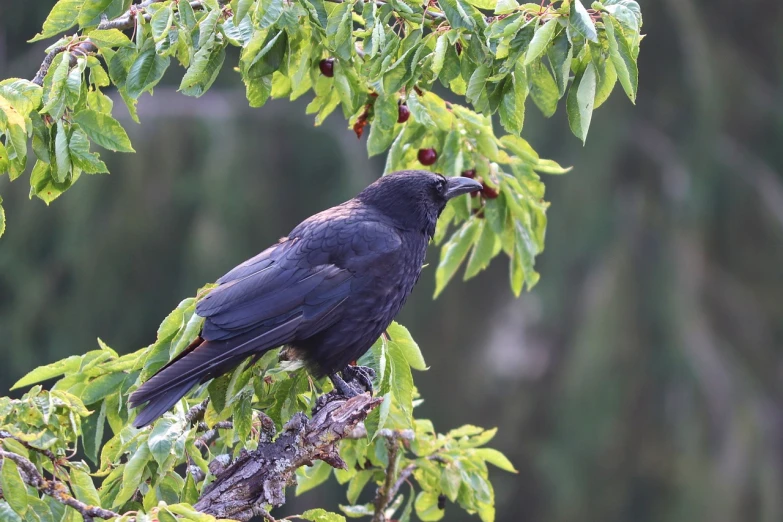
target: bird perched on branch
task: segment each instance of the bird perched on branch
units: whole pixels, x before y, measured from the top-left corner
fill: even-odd
[[[137,428],[148,425],[170,408],[196,385],[226,373],[251,356],[258,356],[273,348],[286,345],[305,361],[310,371],[318,377],[328,375],[339,392],[349,397],[357,393],[337,374],[367,351],[389,325],[403,305],[418,279],[422,268],[428,242],[434,234],[437,220],[450,198],[482,189],[481,183],[465,177],[448,178],[425,171],[402,171],[382,177],[351,200],[310,217],[295,227],[287,237],[233,269],[217,281],[218,285],[197,303],[196,313],[205,319],[201,333],[188,347],[137,389],[129,398],[129,406],[145,405],[132,424]]]

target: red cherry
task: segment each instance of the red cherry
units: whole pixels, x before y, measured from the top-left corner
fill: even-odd
[[[437,153],[434,148],[428,148],[426,149],[419,149],[417,156],[419,162],[426,166],[433,165],[437,160]]]
[[[483,187],[481,191],[481,194],[487,199],[493,199],[497,198],[499,194],[497,190],[483,183],[482,182]]]
[[[476,170],[474,169],[469,169],[471,170],[466,170],[461,173],[461,176],[466,178],[475,179],[476,175]]]
[[[329,58],[323,59],[319,62],[319,69],[323,75],[330,78],[334,76],[334,58]]]
[[[404,123],[408,120],[410,116],[410,111],[406,104],[402,104],[398,106],[398,118],[397,123]]]

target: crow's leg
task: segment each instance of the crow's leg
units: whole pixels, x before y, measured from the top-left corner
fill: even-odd
[[[369,391],[372,395],[373,391],[373,386],[372,382],[376,375],[375,371],[371,367],[357,366],[347,366],[342,372],[344,378],[348,381],[352,381],[361,386],[364,390]]]
[[[329,374],[329,377],[333,384],[335,389],[341,395],[347,398],[353,397],[359,394],[356,390],[342,379],[337,373]]]

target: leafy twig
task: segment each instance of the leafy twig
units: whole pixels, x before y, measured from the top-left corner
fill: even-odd
[[[0,430],[0,439],[7,438],[12,439],[18,442],[26,448],[33,451],[37,452],[49,458],[52,462],[56,462],[60,459],[51,451],[47,449],[41,449],[30,445],[30,444],[23,440],[6,431]]]
[[[92,522],[95,518],[108,519],[121,516],[117,513],[97,506],[90,506],[78,500],[69,494],[67,486],[61,482],[55,479],[50,480],[43,477],[29,460],[20,455],[0,449],[0,457],[14,461],[18,467],[24,482],[57,501],[78,511],[86,522]]]

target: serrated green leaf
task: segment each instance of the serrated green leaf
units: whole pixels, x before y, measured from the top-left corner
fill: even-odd
[[[76,24],[82,4],[84,4],[85,0],[59,0],[54,6],[49,14],[43,24],[42,32],[36,35],[29,42],[33,42],[49,38],[58,34],[72,27]]]
[[[132,98],[136,99],[144,92],[151,90],[162,78],[170,63],[170,57],[158,55],[153,48],[140,54],[133,63],[128,71],[125,83],[127,94]]]
[[[253,413],[252,406],[253,391],[248,389],[242,392],[239,399],[235,401],[234,412],[234,427],[235,433],[240,441],[247,440],[251,430]]]
[[[524,65],[528,65],[543,55],[546,51],[555,34],[555,31],[558,26],[558,20],[555,17],[537,28],[525,54]]]
[[[441,0],[440,5],[451,27],[455,29],[460,29],[475,30],[477,25],[476,21],[472,15],[476,13],[475,8],[468,4],[462,0]]]
[[[513,12],[517,10],[519,6],[516,0],[498,0],[495,9],[494,14],[505,14]]]
[[[125,131],[119,123],[109,115],[100,113],[90,109],[83,109],[74,115],[73,119],[89,137],[95,143],[107,149],[120,152],[135,152]]]
[[[90,142],[85,133],[76,125],[72,131],[69,141],[69,149],[71,161],[78,167],[88,174],[108,173],[108,170],[104,162],[100,160],[98,154],[90,152]]]
[[[462,480],[460,472],[454,463],[449,463],[442,467],[440,478],[440,485],[443,492],[451,502],[456,502]]]
[[[456,272],[460,265],[467,255],[471,246],[475,242],[477,234],[479,231],[479,219],[472,218],[465,222],[462,226],[449,240],[442,248],[441,253],[441,259],[436,272],[436,287],[434,297],[439,295]]]
[[[466,94],[466,99],[475,106],[477,105],[481,96],[485,91],[488,75],[489,77],[490,69],[486,64],[481,64],[472,74],[468,83]]]
[[[431,70],[435,76],[439,75],[442,69],[443,69],[446,52],[450,44],[448,40],[448,33],[443,33],[437,38],[432,60]]]
[[[95,464],[100,464],[99,455],[104,433],[106,417],[106,401],[102,401],[101,407],[92,412],[89,417],[82,420],[82,436],[84,451],[88,458]]]
[[[236,0],[236,5],[234,9],[233,23],[235,27],[238,27],[240,23],[248,13],[250,8],[252,5],[254,0]]]
[[[3,96],[22,116],[26,116],[40,106],[42,100],[43,88],[27,80],[16,78],[10,78],[0,82],[0,96]]]
[[[597,62],[592,62],[597,69],[597,79],[596,92],[594,104],[594,110],[601,106],[610,96],[618,79],[612,60],[601,60]]]
[[[28,509],[27,494],[26,487],[15,462],[10,459],[3,459],[2,469],[0,471],[0,486],[2,486],[3,497],[17,514],[24,516]]]
[[[508,458],[499,451],[491,448],[481,448],[474,450],[476,456],[496,466],[501,469],[514,473],[518,473],[518,472]]]
[[[89,405],[94,403],[117,391],[119,386],[126,378],[127,374],[123,372],[117,372],[115,373],[105,374],[98,377],[89,382],[82,390],[80,398],[84,404]]]
[[[135,452],[130,457],[123,470],[122,479],[120,490],[114,500],[113,507],[117,508],[122,506],[130,499],[141,484],[144,471],[151,458],[151,454],[148,446],[146,442],[141,444]]]
[[[434,491],[421,491],[416,498],[414,506],[417,515],[422,522],[435,522],[443,518],[445,511],[438,507],[438,492]]]
[[[183,428],[181,423],[169,417],[164,417],[155,421],[153,428],[149,435],[147,443],[151,454],[154,460],[161,466],[171,454],[173,446],[173,441],[181,432]]]
[[[394,402],[404,413],[408,427],[412,427],[413,395],[413,380],[410,366],[404,354],[399,346],[393,342],[388,342],[388,353],[391,364],[391,383]]]
[[[483,220],[480,226],[480,235],[471,253],[464,276],[464,280],[468,280],[476,275],[481,271],[488,267],[491,260],[499,251],[499,239],[489,226],[484,226],[485,220]]]
[[[595,42],[599,42],[595,25],[586,9],[580,0],[572,0],[569,18],[569,24],[580,34],[588,40]]]
[[[93,480],[88,473],[76,468],[72,468],[70,472],[70,484],[73,489],[75,497],[82,502],[90,506],[100,506],[101,504],[100,497],[95,487]]]
[[[258,27],[263,30],[272,27],[280,18],[283,12],[284,4],[284,0],[258,0],[255,15]]]
[[[156,43],[161,41],[168,36],[173,20],[173,11],[170,5],[166,5],[158,10],[151,16],[150,25],[153,39]]]
[[[299,467],[296,471],[297,478],[296,495],[298,496],[318,486],[326,481],[331,474],[331,467],[321,460],[315,462],[312,466]]]
[[[306,511],[297,517],[299,518],[313,522],[345,522],[345,518],[341,515],[335,513],[327,512],[326,510],[318,508]]]
[[[89,39],[99,48],[132,47],[134,44],[123,32],[118,29],[108,29],[106,30],[97,30],[91,31],[88,35]]]
[[[69,373],[76,372],[79,368],[82,358],[79,356],[70,356],[68,358],[36,368],[28,373],[16,382],[10,389],[13,390],[34,384],[56,377]]]
[[[552,70],[559,93],[559,97],[562,97],[566,91],[571,71],[571,66],[573,49],[568,37],[567,31],[563,30],[554,39],[547,53]]]
[[[480,9],[493,10],[495,9],[498,2],[498,0],[466,0],[472,5]]]
[[[529,94],[537,106],[545,117],[551,117],[555,112],[557,108],[557,103],[560,97],[558,87],[550,71],[538,60],[528,67]]]
[[[68,77],[69,67],[69,53],[63,52],[55,59],[56,65],[54,61],[46,78],[51,80],[44,83],[45,88],[49,82],[49,90],[45,92],[44,107],[39,111],[42,113],[48,113],[55,119],[59,119],[65,111],[67,91],[66,84]]]
[[[618,21],[613,16],[606,16],[607,20],[604,21],[607,37],[612,65],[613,65],[618,79],[630,100],[635,103],[637,89],[638,87],[638,68],[629,44],[625,37]]]
[[[82,27],[92,24],[97,23],[99,20],[100,15],[105,13],[113,2],[113,0],[84,0],[80,10],[79,9],[78,22]]]
[[[68,134],[63,121],[59,120],[56,125],[55,148],[55,153],[54,176],[55,180],[61,183],[64,182],[71,169],[71,161],[69,151]]]
[[[590,124],[594,105],[596,89],[596,75],[593,63],[588,64],[583,73],[576,78],[570,88],[567,100],[567,110],[569,122],[572,132],[585,143]]]
[[[203,48],[198,51],[190,67],[184,76],[180,85],[181,92],[186,95],[198,97],[202,95],[209,89],[216,79],[222,67],[225,57],[225,47],[221,46],[217,46],[213,48]]]

